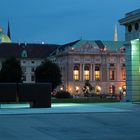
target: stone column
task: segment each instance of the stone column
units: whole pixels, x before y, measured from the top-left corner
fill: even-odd
[[[85,81],[84,78],[84,70],[85,64],[83,64],[82,76],[83,81]]]
[[[90,80],[93,81],[93,64],[91,64],[90,69]]]
[[[82,81],[82,75],[83,69],[82,68],[82,64],[80,62],[80,81]]]

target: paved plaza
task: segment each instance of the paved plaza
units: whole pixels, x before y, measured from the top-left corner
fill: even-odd
[[[14,107],[10,109],[7,107],[0,109],[0,140],[59,140],[116,140],[125,140],[123,139],[132,140],[140,140],[140,104],[124,103],[100,103],[96,104],[53,104],[51,109],[40,109],[18,108]]]

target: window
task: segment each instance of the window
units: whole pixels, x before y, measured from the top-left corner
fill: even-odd
[[[115,94],[115,86],[114,85],[110,85],[109,88],[109,93],[111,94]]]
[[[25,62],[27,61],[23,61],[23,64],[27,63]]]
[[[90,81],[90,75],[89,66],[87,64],[84,68],[84,80],[88,81],[89,79]]]
[[[94,74],[95,77],[96,82],[97,81],[100,80],[100,65],[95,65],[95,73],[94,71],[95,75]]]
[[[23,58],[27,58],[27,51],[25,50],[23,50],[21,54],[22,59]]]
[[[114,69],[110,69],[109,72],[109,79],[111,80],[115,80],[115,73]]]
[[[135,23],[135,30],[139,30],[139,23]]]
[[[26,67],[22,67],[22,72],[25,73],[26,71]]]
[[[110,67],[114,67],[114,64],[110,64]]]
[[[109,75],[109,80],[115,80],[115,67],[114,63],[112,63],[110,64]]]
[[[33,66],[31,69],[31,72],[35,72],[35,68]]]
[[[121,72],[122,76],[122,80],[126,80],[126,71],[125,67],[122,67]]]
[[[128,31],[131,32],[132,30],[132,25],[128,25]]]
[[[78,79],[79,81],[79,66],[74,66],[73,75],[73,80],[77,81]]]
[[[36,62],[32,61],[30,62],[33,64]]]
[[[26,75],[23,75],[22,80],[22,81],[26,81]]]
[[[31,81],[35,81],[35,76],[33,74],[31,77]]]
[[[98,84],[95,88],[96,95],[97,93],[98,95],[101,91],[101,88]]]

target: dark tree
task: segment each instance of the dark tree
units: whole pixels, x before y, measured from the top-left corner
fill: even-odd
[[[46,60],[45,62],[36,68],[35,72],[36,82],[47,83],[47,82],[52,84],[52,91],[59,85],[62,83],[61,80],[61,76],[62,78],[61,73],[59,67],[57,64],[50,62],[52,61]]]
[[[9,83],[7,82],[12,83],[10,82],[14,83],[18,83],[22,81],[22,72],[20,64],[21,63],[17,60],[16,59],[15,57],[12,57],[6,60],[6,61],[2,63],[2,69],[0,71],[0,82]]]

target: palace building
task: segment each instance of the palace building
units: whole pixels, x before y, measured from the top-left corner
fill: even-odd
[[[78,40],[76,41],[68,44],[62,45],[63,46],[57,48],[53,53],[49,55],[49,59],[51,59],[51,60],[59,65],[62,73],[62,79],[63,83],[61,87],[60,88],[64,90],[68,90],[71,94],[78,94],[82,93],[83,88],[85,84],[85,81],[89,81],[89,82],[94,88],[96,93],[98,94],[102,93],[115,94],[119,94],[122,89],[125,93],[126,86],[125,82],[126,78],[125,65],[125,60],[124,56],[125,50],[123,44],[123,42],[115,41],[103,41],[97,40],[93,41],[83,40]]]
[[[34,72],[37,66],[38,66],[47,58],[53,62],[59,65],[60,69],[62,73],[62,85],[56,89],[59,90],[66,90],[70,92],[70,93],[74,95],[83,93],[83,88],[87,80],[94,88],[94,92],[98,94],[104,93],[113,94],[118,94],[121,92],[125,93],[126,85],[125,59],[124,56],[125,50],[123,42],[118,41],[117,32],[117,28],[115,27],[114,37],[114,41],[89,40],[79,40],[69,43],[63,45],[45,44],[11,43],[10,36],[10,28],[8,24],[8,35],[5,35],[0,27],[0,67],[2,66],[2,62],[7,58],[11,56],[14,56],[20,60],[21,65],[23,72],[23,83],[35,83],[35,77]]]

